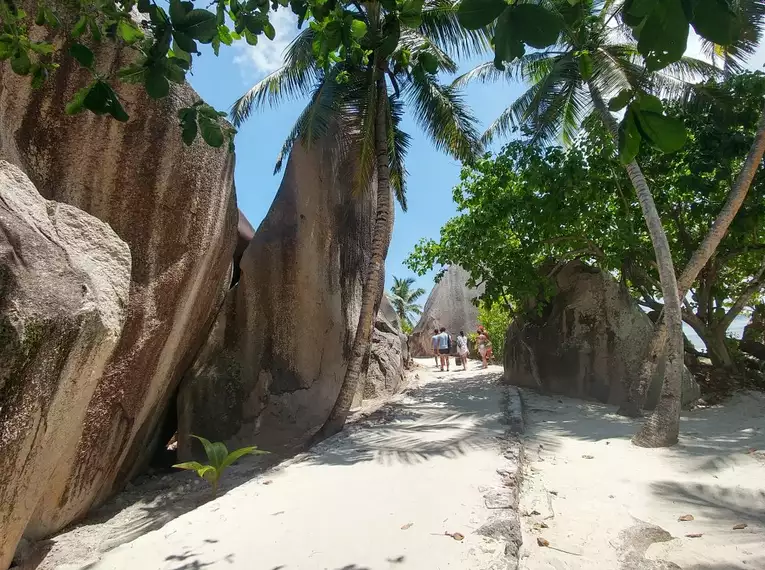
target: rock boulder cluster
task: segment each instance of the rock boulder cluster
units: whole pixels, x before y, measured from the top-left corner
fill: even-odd
[[[301,443],[325,421],[342,382],[360,305],[362,277],[371,240],[373,187],[363,200],[353,199],[348,185],[318,144],[309,151],[296,144],[290,157],[283,183],[265,220],[256,231],[237,208],[233,180],[234,156],[225,148],[213,149],[199,140],[189,147],[183,145],[176,112],[200,99],[188,85],[173,86],[170,96],[157,102],[148,98],[142,86],[120,85],[120,92],[131,117],[127,124],[88,113],[70,117],[64,113],[65,103],[91,78],[71,58],[59,55],[60,69],[42,89],[32,90],[28,78],[15,75],[6,61],[0,64],[0,468],[0,570],[10,566],[18,540],[43,538],[82,518],[148,467],[154,455],[177,432],[180,458],[196,453],[189,442],[192,432],[230,445],[257,444],[267,450]],[[396,323],[381,314],[369,360],[374,364],[363,391],[377,396],[396,389],[403,376],[405,342]],[[133,53],[104,42],[95,59],[104,69],[123,67]]]

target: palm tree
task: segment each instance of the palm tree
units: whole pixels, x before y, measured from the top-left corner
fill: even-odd
[[[523,55],[504,70],[499,70],[490,62],[479,66],[456,80],[458,86],[474,80],[520,79],[531,84],[528,90],[509,106],[489,128],[484,136],[485,143],[522,125],[531,128],[533,142],[546,142],[558,137],[569,143],[575,137],[584,119],[594,111],[604,123],[614,138],[618,140],[619,128],[605,101],[624,89],[665,94],[687,93],[688,82],[716,72],[712,64],[686,57],[659,73],[649,74],[643,67],[636,47],[630,40],[629,33],[616,22],[617,7],[613,1],[584,0],[572,7],[567,1],[558,4],[566,23],[556,44],[546,49]],[[660,401],[654,413],[633,440],[636,444],[654,447],[675,444],[678,438],[683,354],[681,308],[675,272],[667,239],[649,187],[637,162],[633,160],[625,167],[636,192],[654,248],[664,301],[664,313],[668,334],[666,372]]]
[[[388,296],[403,326],[407,325],[410,330],[413,325],[411,315],[418,316],[422,314],[422,310],[420,305],[416,301],[425,294],[424,288],[410,289],[416,280],[412,277],[403,279],[393,276],[394,283],[391,287]]]
[[[485,31],[470,32],[458,25],[455,0],[429,0],[424,4],[419,25],[412,27],[388,12],[381,2],[374,0],[360,4],[354,2],[356,18],[366,22],[370,56],[367,63],[355,64],[342,60],[326,69],[318,66],[312,50],[315,33],[311,28],[303,30],[286,50],[284,65],[255,85],[233,105],[231,116],[237,126],[266,104],[276,105],[288,99],[310,97],[309,101],[284,144],[276,166],[277,171],[295,142],[330,144],[339,161],[350,163],[359,194],[368,187],[376,172],[376,210],[370,257],[364,280],[360,313],[351,354],[342,386],[333,409],[314,439],[323,439],[341,430],[347,417],[370,342],[376,305],[381,297],[385,262],[392,228],[391,189],[402,207],[406,210],[405,191],[406,172],[404,161],[410,138],[400,127],[404,103],[436,147],[461,160],[470,160],[480,151],[480,140],[474,125],[475,120],[465,105],[457,88],[439,83],[437,72],[454,73],[457,66],[451,56],[485,51],[490,43]],[[391,37],[391,27],[399,31],[394,50],[374,38]]]

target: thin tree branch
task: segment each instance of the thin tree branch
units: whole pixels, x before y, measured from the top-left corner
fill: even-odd
[[[718,325],[723,330],[727,330],[730,325],[737,316],[756,293],[762,290],[765,283],[765,259],[764,259],[758,272],[750,283],[732,305]]]

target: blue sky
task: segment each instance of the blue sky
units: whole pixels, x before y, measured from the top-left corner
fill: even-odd
[[[412,145],[407,159],[408,177],[408,210],[405,214],[397,207],[395,226],[386,266],[387,283],[392,282],[391,275],[417,277],[417,285],[429,292],[433,285],[434,270],[423,277],[414,276],[402,263],[420,238],[437,238],[442,225],[457,212],[452,199],[452,189],[459,180],[460,166],[458,162],[435,150],[411,118],[407,117],[403,127],[412,137]],[[236,181],[238,205],[256,228],[267,213],[281,180],[281,174],[272,175],[274,162],[283,142],[306,101],[288,102],[276,109],[267,109],[251,118],[240,130],[236,140]],[[294,15],[288,10],[279,10],[271,18],[278,35],[273,42],[261,37],[257,47],[240,42],[229,48],[224,46],[218,59],[208,50],[196,60],[190,82],[203,98],[218,109],[225,110],[253,84],[280,66],[284,49],[297,32]],[[479,122],[481,133],[523,89],[522,84],[474,84],[465,89],[465,96]],[[765,58],[765,46],[761,45],[750,63],[751,69],[761,69]],[[700,48],[698,40],[692,33],[686,54],[700,57]],[[491,57],[460,62],[460,74]]]
[[[416,277],[402,263],[420,238],[437,238],[442,225],[456,212],[452,198],[452,189],[459,179],[460,164],[435,149],[411,118],[407,117],[403,128],[414,138],[407,160],[408,172],[408,210],[406,214],[397,208],[394,231],[387,262],[387,282],[392,282],[391,275]],[[256,228],[266,214],[280,183],[282,174],[272,175],[274,162],[283,142],[305,102],[289,102],[275,109],[267,109],[251,118],[238,134],[236,141],[236,186],[239,207]],[[289,11],[279,10],[273,19],[278,35],[272,43],[263,37],[256,47],[242,43],[223,50],[218,58],[208,51],[196,60],[190,82],[206,101],[221,110],[226,109],[253,84],[280,65],[283,50],[296,32],[295,22]],[[466,97],[481,125],[481,132],[522,91],[520,86],[475,84],[466,89]],[[429,291],[433,284],[433,273],[418,279],[418,285]],[[466,71],[486,59],[461,62],[461,71]]]

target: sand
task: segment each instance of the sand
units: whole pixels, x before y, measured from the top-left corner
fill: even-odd
[[[506,568],[503,543],[474,532],[493,514],[484,503],[484,493],[500,482],[499,468],[508,461],[502,456],[500,442],[505,431],[501,410],[503,389],[496,384],[502,369],[494,366],[484,372],[474,362],[468,372],[437,373],[432,366],[420,367],[408,389],[379,411],[303,455],[259,475],[222,496],[107,552],[91,552],[89,557],[58,568],[169,570],[214,569],[282,570],[445,569]],[[459,533],[465,537],[458,541],[444,533]]]
[[[629,438],[637,430],[637,422],[617,416],[613,407],[557,397],[548,397],[523,391],[527,412],[527,433],[525,437],[527,465],[521,501],[524,541],[520,567],[528,570],[674,568],[689,570],[765,570],[765,393],[739,393],[723,405],[683,413],[680,444],[667,449],[643,449],[631,445]],[[538,546],[537,537],[566,552]],[[677,521],[685,515],[692,515],[693,521]],[[734,525],[748,525],[736,531]]]

